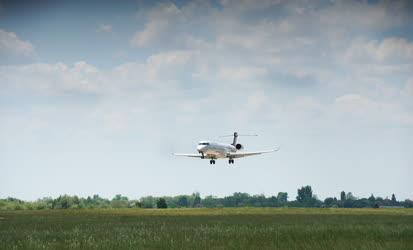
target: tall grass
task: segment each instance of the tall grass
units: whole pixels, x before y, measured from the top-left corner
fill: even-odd
[[[331,249],[413,249],[413,209],[309,209],[239,208],[233,209],[225,208],[223,209],[110,209],[76,210],[18,211],[0,212],[0,249],[7,249],[164,249]]]

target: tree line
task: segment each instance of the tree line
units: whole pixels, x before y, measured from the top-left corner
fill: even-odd
[[[4,199],[0,199],[0,210],[27,210],[58,209],[106,208],[193,208],[204,207],[209,208],[232,207],[289,207],[342,208],[368,208],[391,207],[398,207],[413,208],[413,201],[408,199],[399,202],[393,193],[390,198],[375,197],[373,194],[367,198],[357,198],[350,192],[341,191],[339,198],[333,197],[329,197],[323,200],[319,200],[313,193],[311,186],[303,186],[297,190],[297,195],[294,200],[289,200],[288,192],[280,192],[276,195],[267,197],[263,194],[257,195],[251,195],[247,193],[236,192],[232,195],[221,198],[212,195],[201,198],[200,193],[194,193],[190,195],[166,196],[161,197],[147,196],[137,199],[129,199],[127,196],[117,195],[111,199],[102,198],[98,195],[89,196],[86,198],[76,196],[62,195],[56,198],[47,197],[33,201],[25,201],[11,197]]]

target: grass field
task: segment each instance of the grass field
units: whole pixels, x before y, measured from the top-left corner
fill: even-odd
[[[413,249],[413,209],[305,209],[283,208],[226,208],[224,209],[168,209],[164,210],[148,209],[116,209],[21,211],[0,211],[0,249],[175,249]]]

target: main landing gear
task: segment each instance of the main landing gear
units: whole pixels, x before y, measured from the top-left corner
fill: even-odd
[[[234,160],[233,159],[229,159],[228,163],[229,161],[229,164],[234,164]]]
[[[210,164],[215,164],[215,160],[213,159],[211,159],[210,162]]]

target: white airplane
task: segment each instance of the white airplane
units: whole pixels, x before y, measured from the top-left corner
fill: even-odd
[[[274,149],[266,151],[246,152],[238,152],[243,149],[243,145],[238,143],[237,144],[238,133],[234,132],[233,136],[233,140],[232,144],[228,144],[206,141],[200,141],[197,146],[198,154],[179,154],[175,153],[174,156],[182,156],[205,159],[210,159],[210,164],[215,164],[215,160],[221,158],[228,158],[229,164],[233,164],[235,158],[239,158],[267,153],[274,152],[279,150],[279,148]],[[251,136],[256,136],[255,134]]]

